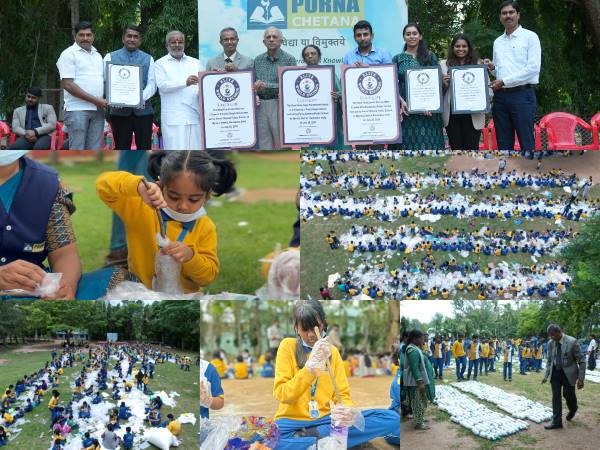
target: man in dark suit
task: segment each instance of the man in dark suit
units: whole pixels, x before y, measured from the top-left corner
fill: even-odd
[[[25,98],[25,105],[15,109],[13,114],[12,131],[19,137],[8,149],[20,150],[43,149],[48,150],[51,146],[51,133],[56,130],[57,118],[54,109],[51,105],[38,103],[43,91],[38,87],[33,86],[28,88]]]
[[[224,52],[209,60],[207,64],[206,71],[226,71],[230,72],[244,70],[248,70],[253,68],[253,59],[245,56],[237,52],[237,46],[239,42],[237,31],[233,28],[227,27],[220,32],[220,42],[223,48]]]
[[[583,389],[586,369],[585,364],[585,356],[581,353],[579,345],[576,339],[563,333],[558,325],[552,324],[546,329],[551,340],[549,343],[546,369],[542,384],[546,383],[549,377],[551,382],[552,390],[553,421],[544,427],[547,429],[557,429],[562,428],[562,408],[561,389],[569,410],[566,417],[567,421],[572,420],[578,408],[575,390],[575,386],[579,389]]]

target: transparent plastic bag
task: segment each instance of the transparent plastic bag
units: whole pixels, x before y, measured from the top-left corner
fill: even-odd
[[[40,284],[36,288],[33,295],[40,297],[53,296],[58,292],[60,285],[60,281],[62,278],[63,273],[46,273]]]
[[[183,290],[180,282],[181,264],[173,259],[171,256],[163,254],[158,250],[155,260],[155,275],[152,281],[152,290],[175,295],[183,294]],[[160,249],[167,247],[171,242],[168,238],[164,238],[157,232],[157,240]]]
[[[207,427],[203,427],[202,435],[207,435],[206,439],[200,445],[201,450],[208,450],[223,449],[226,445],[231,435],[232,435],[240,429],[241,425],[241,421],[239,417],[229,416],[225,416],[210,420]]]

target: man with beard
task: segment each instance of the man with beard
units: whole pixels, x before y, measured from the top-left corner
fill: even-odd
[[[387,64],[392,64],[392,56],[388,51],[373,44],[374,35],[371,24],[367,21],[361,20],[354,25],[353,29],[355,42],[357,43],[357,47],[344,55],[343,60],[343,64],[361,66]]]
[[[25,106],[17,107],[13,113],[12,130],[19,138],[8,148],[13,150],[50,149],[51,145],[51,134],[56,128],[57,119],[54,109],[51,105],[38,103],[43,91],[38,87],[32,87],[28,88],[25,98]]]

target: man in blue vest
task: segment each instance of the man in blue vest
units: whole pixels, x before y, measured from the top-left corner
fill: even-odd
[[[124,45],[121,49],[108,53],[104,58],[105,63],[110,62],[115,64],[138,65],[142,67],[142,82],[144,106],[140,108],[132,108],[128,107],[122,108],[111,107],[109,116],[116,150],[131,150],[132,133],[135,133],[136,148],[142,150],[151,150],[152,138],[153,110],[150,99],[156,92],[156,84],[154,74],[154,60],[152,56],[139,49],[142,39],[140,28],[135,25],[127,25],[123,31],[122,41]]]
[[[62,273],[59,289],[52,297],[58,299],[74,299],[81,273],[81,266],[70,218],[73,208],[68,194],[61,186],[56,171],[25,156],[28,151],[7,150],[0,153],[0,291],[19,289],[34,292],[40,285],[46,274],[42,265],[47,260],[53,273]]]

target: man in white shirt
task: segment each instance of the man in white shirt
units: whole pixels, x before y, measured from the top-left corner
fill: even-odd
[[[493,116],[497,139],[498,148],[502,150],[514,150],[516,132],[523,154],[532,160],[535,148],[534,129],[534,124],[536,109],[536,98],[534,88],[539,82],[539,76],[541,65],[541,46],[537,34],[519,25],[520,13],[520,7],[516,1],[506,0],[500,6],[500,20],[505,28],[505,33],[495,40],[493,46],[493,62],[488,59],[483,60],[497,78],[490,84],[494,92]]]
[[[587,352],[588,358],[588,369],[591,370],[595,370],[596,366],[597,348],[598,348],[597,344],[596,337],[595,335],[590,335],[590,342],[588,346]]]
[[[155,62],[155,79],[161,98],[161,128],[163,140],[163,149],[168,150],[181,150],[200,149],[200,119],[198,89],[198,73],[204,69],[198,59],[185,55],[185,35],[179,31],[170,31],[166,36],[166,46],[168,54]]]
[[[81,21],[74,27],[74,44],[62,52],[56,64],[61,78],[61,85],[64,90],[64,123],[69,133],[69,149],[101,149],[104,127],[104,109],[108,105],[104,97],[104,74],[102,57],[92,45],[95,40],[91,22]]]

